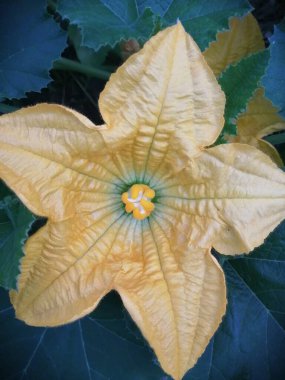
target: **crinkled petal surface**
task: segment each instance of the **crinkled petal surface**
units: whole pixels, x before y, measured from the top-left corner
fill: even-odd
[[[100,136],[100,133],[90,120],[74,111],[60,105],[41,104],[12,113],[0,117],[0,176],[17,194],[30,210],[39,215],[46,216],[54,220],[63,220],[76,214],[77,212],[92,208],[102,207],[111,200],[120,182],[120,174],[110,160],[103,161],[96,153],[100,148],[104,154],[105,143]]]
[[[285,176],[268,157],[256,149],[243,144],[231,144],[203,150],[205,146],[212,144],[223,127],[224,97],[216,80],[195,43],[185,32],[180,23],[152,37],[141,51],[131,57],[111,78],[100,98],[100,109],[106,125],[97,127],[83,116],[62,106],[39,105],[0,118],[0,175],[34,213],[47,216],[49,220],[46,225],[27,241],[17,291],[10,292],[17,316],[29,324],[41,326],[54,326],[70,322],[90,312],[107,292],[114,288],[119,292],[126,307],[154,349],[164,370],[176,379],[180,379],[186,371],[194,365],[217,328],[225,311],[226,299],[224,277],[220,267],[210,253],[211,244],[222,253],[237,253],[248,251],[260,243],[284,216]],[[138,221],[125,212],[120,196],[136,183],[143,183],[155,191],[154,208],[149,217]]]
[[[106,270],[106,263],[112,249],[112,254],[121,249],[122,239],[125,234],[119,235],[119,231],[125,223],[126,216],[122,210],[113,206],[102,211],[100,215],[86,215],[56,223],[49,222],[26,242],[25,254],[21,264],[21,273],[17,285],[18,291],[11,291],[11,299],[16,311],[17,317],[34,326],[54,326],[64,324],[79,318],[92,311],[100,300],[112,287],[114,272],[111,266]]]
[[[264,49],[265,46],[262,33],[256,20],[253,15],[250,13],[242,18],[235,17],[230,20],[230,30],[218,33],[217,40],[212,42],[203,54],[208,64],[217,77],[226,69],[228,65],[235,63],[251,54],[255,53]]]
[[[223,116],[225,101],[224,96],[212,72],[208,66],[195,42],[184,30],[179,22],[178,24],[159,33],[145,44],[143,49],[129,58],[111,77],[100,97],[99,102],[100,110],[104,120],[111,129],[115,128],[121,131],[121,138],[131,136],[132,140],[136,177],[142,180],[146,178],[149,171],[153,171],[164,159],[169,146],[183,140],[188,154],[193,156],[198,153],[203,146],[211,145],[216,139],[223,126]]]
[[[122,209],[116,210],[109,209],[96,219],[91,215],[56,223],[49,223],[29,239],[25,248],[26,255],[23,259],[21,267],[22,271],[18,284],[18,292],[12,290],[11,299],[15,307],[17,317],[32,325],[54,326],[69,322],[83,316],[93,310],[104,295],[112,289],[116,289],[121,296],[126,307],[155,351],[164,370],[176,379],[180,379],[188,369],[194,365],[217,328],[225,312],[226,302],[226,293],[223,271],[207,249],[189,247],[187,238],[174,228],[170,240],[163,226],[163,219],[153,218],[142,223],[123,213]]]
[[[202,249],[188,246],[188,240],[184,238],[175,227],[170,238],[164,229],[163,219],[151,218],[142,226],[142,230],[133,252],[134,258],[133,262],[127,262],[122,266],[122,270],[116,280],[116,289],[120,294],[125,306],[134,320],[138,325],[155,352],[164,370],[175,379],[181,379],[186,371],[194,365],[216,330],[226,309],[226,291],[223,272],[217,262],[211,255],[209,249]]]
[[[173,178],[166,179],[163,186],[158,193],[158,204],[156,208],[156,212],[166,213],[175,220],[177,226],[188,223],[189,238],[193,243],[206,246],[210,243],[222,254],[238,254],[248,252],[263,242],[265,237],[276,227],[285,216],[285,177],[283,173],[270,158],[256,148],[242,144],[224,144],[209,149],[204,152],[187,168]]]

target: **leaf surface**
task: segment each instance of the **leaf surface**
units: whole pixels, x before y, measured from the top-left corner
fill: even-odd
[[[54,20],[45,13],[46,0],[33,0],[28,2],[24,0],[10,1],[0,0],[0,14],[6,16],[1,18],[0,29],[1,40],[0,63],[0,100],[4,98],[19,98],[24,97],[26,92],[33,91],[38,91],[43,87],[47,85],[50,80],[49,71],[52,67],[53,61],[58,57],[65,46],[66,37]]]
[[[34,219],[33,215],[28,211],[16,197],[12,196],[8,196],[1,200],[0,201],[0,285],[7,289],[16,288],[16,277],[19,272],[19,259],[23,256],[22,247],[24,241],[27,236],[27,233],[30,226]]]
[[[148,379],[155,380],[163,378],[163,373],[150,350],[140,336],[131,319],[123,309],[121,301],[116,294],[110,294],[100,305],[93,314],[81,320],[63,327],[47,329],[31,327],[14,318],[14,312],[4,291],[0,289],[0,366],[1,380],[16,380],[20,379],[31,380],[48,380],[52,379],[69,380],[101,380],[114,379],[119,380]],[[135,329],[137,337],[132,333],[130,329]]]
[[[269,53],[266,49],[265,51],[259,52],[241,60],[237,63],[229,66],[222,74],[219,79],[219,82],[226,96],[225,120],[225,124],[222,134],[236,134],[235,120],[241,112],[245,111],[248,102],[257,88],[265,71],[269,57]]]
[[[237,17],[230,19],[230,30],[219,32],[216,40],[210,43],[209,47],[203,52],[204,57],[216,76],[219,76],[227,67],[230,64],[236,63],[240,60],[250,55],[259,51],[264,50],[265,46],[260,28],[255,18],[250,13],[241,18]]]
[[[246,0],[216,0],[212,1],[204,0],[173,0],[167,9],[163,16],[162,22],[166,25],[170,25],[177,22],[178,18],[182,22],[187,32],[191,34],[201,50],[205,49],[211,41],[215,40],[217,32],[228,28],[229,18],[235,16],[241,16],[248,12],[251,8]]]
[[[270,59],[268,67],[266,71],[266,75],[263,79],[263,84],[266,90],[265,95],[279,108],[281,116],[285,117],[285,81],[284,77],[285,55],[285,19],[279,25],[275,27],[274,35],[270,38]]]
[[[251,9],[247,0],[226,0],[222,1],[192,0],[126,0],[119,2],[114,2],[110,0],[95,0],[91,1],[85,0],[80,2],[80,6],[76,0],[59,0],[58,12],[65,18],[69,19],[72,24],[76,25],[81,29],[82,37],[82,45],[92,48],[97,51],[103,45],[109,44],[113,46],[122,39],[128,39],[133,38],[145,41],[149,38],[154,29],[155,25],[154,14],[160,17],[160,21],[155,21],[164,28],[174,24],[179,20],[182,22],[185,28],[192,36],[203,51],[208,46],[209,42],[214,40],[218,31],[228,28],[228,18],[235,16],[240,16],[246,13]],[[203,27],[207,23],[207,30]]]
[[[227,380],[246,379],[277,380],[285,378],[284,352],[285,348],[285,298],[285,221],[266,239],[265,244],[255,249],[251,255],[232,258],[226,260],[223,266],[226,275],[228,304],[226,314],[220,327],[212,339],[206,350],[194,368],[188,372],[184,380]]]
[[[115,2],[108,0],[95,0],[91,1],[87,0],[83,0],[79,2],[74,0],[59,0],[57,9],[61,16],[69,20],[71,25],[76,25],[81,31],[82,45],[86,47],[93,48],[96,52],[101,47],[107,44],[113,46],[122,39],[128,39],[133,38],[140,39],[145,41],[150,37],[154,26],[153,19],[153,14],[148,8],[141,14],[139,14],[137,0],[124,0],[119,2]]]
[[[282,167],[283,163],[278,151],[268,142],[262,139],[262,138],[275,132],[280,131],[285,129],[285,121],[278,113],[278,109],[273,105],[271,101],[264,96],[264,88],[258,88],[248,103],[246,111],[239,116],[237,120],[237,136],[231,136],[229,135],[224,138],[231,142],[236,142],[245,143],[256,147],[271,157],[271,158],[278,166]]]

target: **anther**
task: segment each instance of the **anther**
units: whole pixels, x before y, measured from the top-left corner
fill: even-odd
[[[127,192],[123,193],[121,197],[122,201],[125,205],[125,209],[127,213],[133,213],[133,217],[138,220],[142,220],[149,216],[153,210],[155,206],[151,201],[155,196],[155,191],[148,186],[143,184],[134,184]]]

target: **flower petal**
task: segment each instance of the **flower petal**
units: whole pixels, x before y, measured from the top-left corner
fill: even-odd
[[[0,118],[0,176],[17,194],[26,205],[35,213],[39,215],[47,216],[54,220],[62,220],[75,214],[82,203],[83,211],[87,203],[93,203],[93,209],[100,206],[101,201],[105,202],[118,190],[120,174],[116,166],[104,151],[105,147],[99,132],[90,120],[74,111],[59,105],[40,104],[13,113],[5,115]],[[102,155],[96,154],[101,147]]]
[[[239,136],[248,136],[252,137],[261,138],[276,131],[280,130],[285,129],[285,121],[278,113],[278,109],[274,106],[270,100],[265,97],[264,92],[264,88],[258,88],[255,92],[252,98],[248,104],[246,112],[240,115],[237,120],[237,128]]]
[[[227,139],[230,142],[234,142],[251,145],[257,148],[270,157],[274,163],[275,162],[279,167],[284,167],[284,164],[281,157],[278,152],[273,145],[268,142],[264,140],[248,136],[241,136],[237,135],[239,136],[228,136]]]
[[[178,230],[174,228],[169,238],[164,231],[163,222],[157,218],[151,218],[143,225],[141,238],[133,248],[134,259],[124,263],[120,274],[116,277],[115,288],[121,296],[125,306],[154,350],[163,369],[175,379],[181,379],[187,370],[193,367],[220,323],[226,307],[226,291],[223,273],[217,262],[211,255],[209,249],[202,249],[188,246],[188,240],[183,238]]]
[[[11,299],[16,311],[16,316],[32,326],[54,326],[64,324],[84,316],[93,310],[103,296],[111,289],[114,276],[118,269],[114,266],[106,264],[110,254],[114,254],[123,245],[125,236],[121,229],[126,227],[126,217],[121,209],[117,210],[113,207],[108,207],[101,216],[95,218],[91,215],[86,215],[57,223],[50,222],[27,241],[25,248],[25,254],[21,264],[21,273],[18,279],[18,291],[11,291]]]
[[[278,131],[285,130],[285,121],[278,113],[278,109],[264,95],[264,88],[259,88],[255,93],[248,105],[246,112],[240,115],[237,120],[237,136],[225,136],[228,141],[233,142],[247,143],[258,148],[271,157],[272,160],[279,166],[283,166],[282,160],[276,149],[268,142],[261,140],[263,137]]]
[[[135,169],[137,178],[143,179],[146,173],[154,170],[165,158],[167,151],[174,145],[176,140],[183,141],[189,154],[194,155],[198,153],[201,147],[209,145],[214,142],[222,128],[225,99],[214,75],[206,63],[199,49],[193,40],[184,30],[180,22],[174,26],[164,30],[147,42],[142,50],[134,55],[112,75],[99,99],[100,110],[104,120],[111,129],[106,133],[111,135],[112,129],[120,139],[127,138],[132,140]]]
[[[203,54],[208,64],[216,75],[219,76],[226,68],[230,64],[232,64],[249,55],[257,52],[263,50],[265,46],[262,33],[256,20],[253,15],[250,13],[242,18],[235,17],[230,20],[230,30],[218,33],[217,40],[212,42]]]
[[[190,240],[201,246],[212,244],[220,253],[233,254],[248,252],[263,242],[265,238],[280,222],[285,216],[285,174],[272,162],[270,158],[255,148],[241,144],[224,144],[209,149],[198,157],[189,169],[183,171],[173,179],[169,179],[162,189],[157,192],[159,196],[156,211],[170,213],[168,219],[172,217],[174,224],[188,226]]]

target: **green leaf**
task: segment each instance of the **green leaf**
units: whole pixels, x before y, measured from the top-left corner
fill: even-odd
[[[199,46],[201,50],[205,50],[210,42],[216,39],[216,34],[223,29],[228,29],[228,21],[230,17],[237,16],[241,16],[249,12],[252,9],[247,0],[211,0],[173,0],[163,15],[163,22],[164,26],[174,24],[179,19],[183,24],[185,28],[195,40]],[[151,4],[150,0],[147,4]]]
[[[0,179],[0,201],[4,199],[3,198],[9,195],[13,195],[14,193],[8,188],[4,182]]]
[[[284,360],[285,344],[285,221],[267,238],[265,244],[256,249],[252,254],[246,256],[232,257],[226,260],[223,268],[226,276],[228,301],[227,312],[220,327],[197,364],[187,375],[184,380],[256,380],[283,380],[285,376],[285,364]]]
[[[137,0],[125,0],[121,1],[101,0],[81,0],[80,4],[74,0],[59,0],[57,9],[63,18],[70,20],[70,25],[75,25],[81,30],[82,46],[91,48],[97,51],[103,46],[108,45],[113,46],[122,39],[126,40],[133,38],[145,41],[151,36],[154,27],[153,14],[150,9],[146,9],[143,14],[139,14],[138,9]]]
[[[282,159],[283,162],[285,162],[285,143],[282,143],[282,144],[275,146],[275,147],[280,155]]]
[[[248,287],[263,306],[265,312],[283,329],[284,338],[285,340],[285,222],[283,222],[269,237],[264,245],[256,249],[253,254],[240,258],[233,258],[228,261],[231,266],[242,280]]]
[[[53,60],[57,58],[65,46],[66,35],[60,30],[58,25],[45,12],[46,0],[22,0],[10,1],[0,0],[0,14],[4,17],[1,17],[0,30],[1,41],[0,58],[0,100],[4,98],[19,98],[24,97],[26,92],[31,91],[38,91],[50,81],[49,71],[52,67]]]
[[[82,39],[80,31],[76,25],[70,25],[68,32],[69,37],[72,42],[77,55],[78,60],[83,64],[91,66],[94,68],[99,68],[99,69],[103,68],[103,65],[110,48],[109,46],[104,46],[96,52],[92,49],[87,47],[82,46]]]
[[[280,113],[285,118],[285,77],[284,73],[285,61],[285,20],[277,26],[276,25],[274,33],[270,40],[270,58],[268,67],[266,71],[265,77],[263,79],[263,84],[265,87],[265,94],[275,105],[279,107]]]
[[[219,79],[219,82],[226,96],[225,119],[225,126],[222,133],[227,134],[236,135],[236,119],[240,113],[245,111],[248,102],[257,88],[265,71],[268,62],[269,56],[268,50],[264,50],[241,60],[236,64],[230,65],[222,74]]]
[[[208,46],[209,42],[215,39],[217,32],[228,27],[228,17],[241,16],[250,11],[251,8],[247,0],[215,0],[213,1],[203,0],[127,0],[116,2],[109,0],[94,0],[91,2],[87,0],[81,1],[79,8],[74,0],[59,0],[59,5],[58,10],[62,16],[69,19],[72,24],[76,24],[81,28],[82,36],[82,45],[98,50],[100,46],[108,44],[113,46],[121,39],[135,38],[144,41],[149,38],[153,30],[154,22],[149,9],[156,15],[162,18],[162,25],[165,27],[176,23],[179,18],[186,29],[194,38],[202,50]]]
[[[62,327],[45,329],[28,326],[15,318],[13,310],[4,291],[0,291],[0,366],[1,380],[49,380],[53,379],[64,380],[107,380],[111,379],[118,380],[160,380],[164,379],[163,373],[159,366],[153,359],[153,354],[149,348],[132,334],[127,326],[126,321],[132,323],[129,316],[124,312],[121,301],[117,295],[112,293],[105,297],[93,314],[78,321]]]
[[[30,226],[34,219],[33,215],[22,204],[15,196],[6,196],[4,199],[0,200],[0,286],[9,289],[16,287],[16,278],[19,272],[19,260],[23,255],[22,246]],[[3,193],[3,189],[0,193]]]
[[[138,3],[138,9],[140,14],[142,14],[146,7],[147,8],[151,8],[154,14],[161,16],[164,16],[170,6],[173,1],[174,0],[138,0],[137,5]]]

